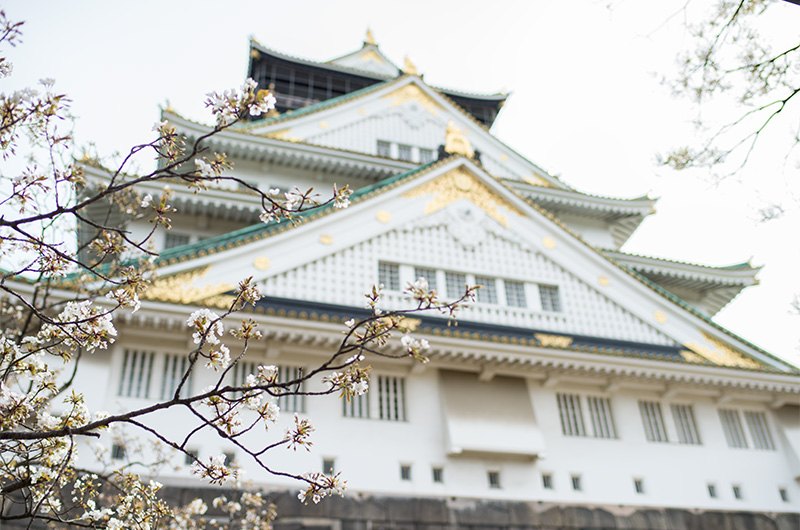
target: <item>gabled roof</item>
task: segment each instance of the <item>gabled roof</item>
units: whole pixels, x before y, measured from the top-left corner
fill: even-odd
[[[349,219],[348,223],[359,222],[357,216],[367,208],[377,209],[370,201],[402,186],[402,190],[374,204],[383,204],[392,197],[411,197],[409,190],[422,188],[412,182],[422,180],[424,186],[461,168],[481,177],[482,186],[487,186],[520,215],[541,227],[550,226],[549,231],[554,234],[566,232],[573,237],[559,237],[560,260],[566,259],[571,263],[590,261],[592,269],[607,275],[601,285],[615,284],[617,303],[643,318],[654,308],[671,306],[669,321],[659,308],[655,313],[655,318],[665,329],[682,337],[688,333],[720,348],[722,353],[714,353],[696,339],[681,338],[689,351],[681,350],[682,361],[763,371],[798,373],[796,369],[719,326],[706,315],[636,272],[588,244],[549,213],[526,199],[519,198],[511,189],[501,186],[478,166],[461,156],[454,156],[395,176],[357,191],[352,197],[352,207],[347,211],[337,211],[334,222],[333,207],[325,207],[317,211],[300,214],[295,223],[272,223],[253,226],[194,244],[167,250],[156,262],[167,275],[183,274],[199,267],[216,267],[225,261],[211,260],[210,255],[231,251],[229,259],[234,256],[255,255],[262,246],[256,242],[290,231],[299,230],[298,234],[290,238],[276,238],[285,244],[302,245],[302,234],[309,234],[314,238],[321,228],[317,223],[327,226]],[[622,350],[639,351],[649,348],[642,345],[635,347],[629,344]],[[220,279],[223,273],[235,264],[230,264],[219,270],[214,278]],[[713,355],[720,355],[727,360],[720,365]],[[735,341],[738,347],[726,345],[726,337]],[[364,237],[358,232],[350,232],[349,238]],[[240,266],[236,270],[242,274],[248,274]],[[543,242],[542,252],[546,248],[554,248]],[[488,205],[476,203],[483,210]],[[604,296],[611,296],[612,291],[605,291]],[[638,299],[635,303],[630,299],[631,295]],[[301,228],[312,224],[308,231]],[[653,298],[648,292],[660,295]],[[519,331],[530,334],[531,330]]]

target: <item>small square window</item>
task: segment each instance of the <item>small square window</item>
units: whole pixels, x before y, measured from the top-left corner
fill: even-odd
[[[482,286],[477,292],[477,301],[484,303],[497,304],[497,292],[496,281],[494,278],[483,276],[476,276],[475,279],[476,284]]]
[[[412,147],[408,145],[404,145],[400,144],[402,145],[398,145],[398,159],[406,161],[412,161]]]
[[[552,490],[553,488],[553,484],[552,475],[550,474],[542,474],[542,480],[543,488],[545,489]]]
[[[445,275],[447,296],[450,298],[457,299],[464,295],[466,290],[466,275],[457,273],[447,272]]]
[[[111,458],[114,460],[124,460],[126,457],[126,450],[124,445],[117,443],[113,443],[111,451]]]
[[[189,466],[194,464],[198,458],[199,454],[197,450],[190,449],[186,451],[184,459],[184,464]]]
[[[783,502],[789,502],[788,492],[786,488],[779,488],[779,493],[780,497]]]
[[[377,156],[387,157],[387,158],[391,157],[391,143],[389,142],[379,140],[377,143]]]
[[[429,290],[437,290],[436,270],[427,268],[416,267],[414,277],[415,281],[420,278],[424,278],[428,284]]]
[[[634,484],[635,492],[638,494],[643,494],[644,492],[643,480],[641,479],[634,479]]]
[[[190,241],[190,236],[188,235],[168,232],[165,237],[164,249],[168,249],[188,244]]]
[[[505,280],[505,286],[507,305],[514,307],[518,307],[523,308],[527,307],[527,301],[525,296],[524,283],[515,281]]]
[[[738,485],[734,485],[732,486],[733,494],[735,499],[743,499],[741,487]]]
[[[419,148],[419,162],[422,164],[426,164],[432,162],[434,158],[434,154],[433,150],[429,149]]]
[[[386,290],[393,291],[400,291],[400,284],[399,265],[390,263],[380,262],[379,265],[379,284],[382,284]]]
[[[409,465],[401,465],[400,470],[400,472],[401,480],[406,481],[410,481],[411,479],[411,466]]]
[[[323,474],[331,476],[335,474],[335,463],[334,459],[323,459]]]
[[[714,484],[708,484],[707,487],[708,493],[710,498],[717,498],[717,494],[716,487]]]
[[[443,477],[443,468],[438,467],[434,467],[433,469],[432,467],[432,474],[433,482],[436,483],[442,483],[444,482]]]
[[[499,471],[489,471],[487,477],[488,475],[488,479],[489,487],[492,488],[499,489],[501,486],[500,479],[500,475]]]
[[[572,481],[572,486],[574,491],[582,491],[582,489],[581,476],[577,475],[574,475],[571,477]]]
[[[552,312],[561,312],[562,308],[559,292],[559,288],[557,286],[547,285],[539,285],[539,289],[541,301],[542,310]]]

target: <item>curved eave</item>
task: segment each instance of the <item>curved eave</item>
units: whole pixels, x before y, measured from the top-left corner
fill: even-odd
[[[215,135],[205,143],[217,150],[226,152],[227,156],[280,165],[291,168],[310,170],[319,170],[324,168],[326,173],[346,175],[351,178],[374,182],[414,168],[419,164],[344,150],[285,140],[230,130],[224,130]],[[190,138],[197,138],[210,132],[211,128],[165,111],[162,116],[170,121],[180,133]]]
[[[761,268],[748,266],[725,267],[717,267],[630,254],[617,251],[607,250],[606,254],[623,264],[643,274],[661,277],[683,287],[695,289],[710,289],[725,286],[738,286],[742,288],[759,283],[755,277]]]

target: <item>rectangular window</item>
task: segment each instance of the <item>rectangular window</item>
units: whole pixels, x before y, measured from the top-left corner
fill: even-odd
[[[326,458],[327,459],[323,459],[322,469],[324,474],[331,476],[335,474],[335,460]]]
[[[379,284],[383,285],[385,290],[394,291],[400,291],[400,282],[399,265],[383,262],[379,262]]]
[[[434,483],[443,483],[443,468],[438,467],[434,467],[433,469],[432,467],[432,478]]]
[[[346,400],[342,400],[343,404],[343,413],[344,417],[359,418],[363,418],[365,419],[370,417],[369,410],[369,402],[368,395],[362,395],[352,396],[349,402]]]
[[[617,436],[609,399],[600,397],[588,397],[587,401],[593,429],[594,436],[598,438],[617,438]]]
[[[481,288],[477,290],[477,298],[478,302],[494,304],[498,303],[496,280],[494,278],[483,276],[475,276],[475,284],[482,286]]]
[[[445,275],[447,296],[450,298],[455,299],[459,298],[465,294],[466,286],[466,275],[457,273],[447,272]]]
[[[489,487],[497,489],[501,488],[500,475],[499,471],[488,471],[487,475]]]
[[[124,460],[126,457],[126,451],[125,446],[121,444],[116,443],[112,445],[111,456],[112,460]]]
[[[542,474],[542,484],[544,489],[552,490],[553,488],[553,482],[552,475],[550,474]]]
[[[118,391],[118,395],[126,397],[147,398],[149,395],[151,374],[155,353],[142,352],[131,350],[125,350],[123,358],[122,374]]]
[[[767,425],[766,416],[764,412],[749,411],[745,411],[744,415],[749,428],[754,447],[757,449],[768,450],[775,450],[775,445]]]
[[[642,419],[647,440],[653,442],[669,442],[662,413],[660,404],[655,402],[643,401],[639,401],[639,406]]]
[[[377,155],[380,156],[390,158],[391,156],[391,143],[389,142],[379,140],[377,143]]]
[[[743,498],[742,494],[742,490],[740,486],[738,485],[733,485],[732,488],[733,494],[735,499],[739,499],[739,500]]]
[[[558,393],[557,396],[558,406],[561,422],[563,434],[569,436],[586,436],[580,399],[579,395],[563,394]]]
[[[381,420],[396,421],[402,421],[406,420],[405,413],[404,392],[405,380],[399,377],[378,376],[378,391],[379,417]]]
[[[172,355],[168,354],[164,356],[164,371],[162,379],[161,394],[161,399],[164,400],[172,399],[184,375],[189,367],[189,360],[187,356],[183,355]],[[190,395],[191,389],[191,372],[189,376],[181,389],[180,397],[185,398]]]
[[[729,446],[733,448],[747,448],[748,446],[745,436],[740,416],[738,411],[730,409],[719,409],[719,413],[726,439]]]
[[[707,488],[708,492],[710,498],[717,498],[717,494],[716,487],[714,484],[707,484]]]
[[[184,465],[190,466],[194,464],[198,458],[199,452],[194,449],[187,449],[184,458]]]
[[[788,492],[786,488],[779,488],[779,493],[780,497],[783,502],[789,502]]]
[[[400,470],[400,476],[401,480],[406,481],[411,481],[411,466],[409,465],[401,465]]]
[[[415,270],[415,274],[414,281],[420,278],[424,278],[428,282],[429,290],[437,290],[436,271],[433,269],[416,267]]]
[[[539,285],[539,290],[542,308],[543,311],[556,312],[561,312],[562,308],[559,294],[559,290],[557,286],[545,285]]]
[[[400,144],[402,145],[398,145],[398,159],[406,161],[412,161],[412,147],[408,145],[404,145]]]
[[[635,492],[638,494],[643,494],[644,492],[643,480],[641,479],[634,479],[634,484]]]
[[[581,491],[582,489],[581,476],[579,475],[573,475],[571,478],[573,490],[576,491]]]
[[[434,159],[434,154],[433,150],[429,149],[419,148],[419,160],[420,164],[426,164],[432,162]]]
[[[224,463],[228,466],[235,464],[236,460],[236,453],[234,452],[224,452],[223,455],[225,458]]]
[[[302,394],[305,390],[305,380],[298,385],[294,385],[288,389],[291,392],[298,392],[298,394],[287,394],[279,396],[277,403],[281,411],[292,412],[305,412],[304,403],[305,405],[305,396]],[[302,375],[302,369],[298,367],[279,366],[277,378],[278,382],[285,383],[299,379]]]
[[[527,302],[525,294],[524,283],[515,281],[505,280],[505,288],[507,305],[515,307],[523,308],[527,307]]]
[[[167,232],[165,238],[164,249],[168,249],[188,244],[190,241],[190,237],[189,235]]]
[[[693,413],[693,408],[689,405],[682,405],[674,404],[670,406],[677,431],[679,442],[685,444],[701,444],[700,438]]]

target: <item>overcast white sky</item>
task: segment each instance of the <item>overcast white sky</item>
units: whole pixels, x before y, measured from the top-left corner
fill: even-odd
[[[509,1],[407,2],[349,1],[169,2],[144,0],[123,3],[102,1],[46,2],[7,0],[3,8],[12,20],[25,20],[23,45],[7,53],[15,64],[13,77],[0,81],[0,91],[33,84],[43,77],[56,78],[56,88],[72,97],[78,144],[94,141],[102,155],[148,140],[160,106],[168,100],[179,113],[204,122],[212,121],[202,105],[204,93],[240,85],[247,73],[248,36],[277,51],[314,60],[327,60],[360,48],[366,28],[371,27],[382,50],[399,65],[407,54],[430,84],[474,92],[512,91],[492,133],[533,161],[581,191],[628,198],[648,194],[660,198],[657,214],[648,218],[624,249],[629,252],[721,266],[749,260],[763,267],[760,286],[746,290],[715,318],[719,323],[777,355],[800,362],[800,317],[790,315],[790,301],[800,290],[800,202],[778,222],[758,223],[756,211],[770,201],[797,191],[798,167],[783,162],[787,140],[778,133],[768,138],[745,173],[715,186],[705,173],[677,173],[655,166],[655,154],[692,139],[694,114],[688,102],[674,99],[658,80],[674,71],[676,54],[691,42],[682,15],[674,16],[685,0],[661,2],[605,2]],[[779,1],[772,32],[796,37],[800,24],[800,7]]]

